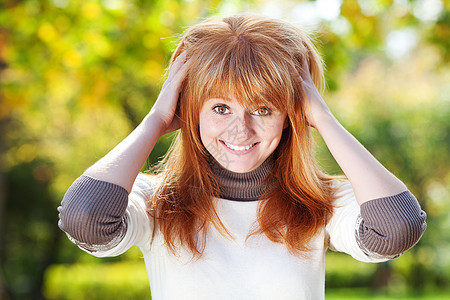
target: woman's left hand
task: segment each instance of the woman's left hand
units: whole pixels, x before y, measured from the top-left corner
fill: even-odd
[[[302,86],[308,100],[307,117],[307,121],[319,132],[331,153],[351,183],[359,204],[374,199],[395,195],[407,190],[406,186],[375,159],[338,121],[333,115],[322,98],[313,81],[310,74],[308,65],[306,61],[303,62],[304,72],[301,72]]]
[[[308,103],[307,118],[309,125],[317,129],[318,129],[318,126],[323,118],[329,118],[332,114],[327,105],[321,96],[318,90],[311,77],[308,64],[306,58],[303,63],[303,71],[300,75],[302,80],[302,86],[307,98]]]

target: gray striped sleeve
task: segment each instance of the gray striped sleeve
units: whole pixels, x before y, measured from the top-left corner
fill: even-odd
[[[65,195],[58,210],[60,219],[58,224],[61,229],[67,233],[69,237],[73,242],[87,250],[92,251],[108,250],[117,245],[125,236],[127,224],[125,214],[128,202],[128,192],[123,187],[107,182],[101,181],[85,175],[82,175],[70,186]]]
[[[422,235],[426,228],[426,213],[421,209],[419,204],[414,196],[408,190],[399,194],[392,196],[373,200],[366,202],[361,205],[361,219],[359,227],[356,231],[357,240],[360,247],[367,255],[376,255],[393,258],[397,257],[417,243]]]

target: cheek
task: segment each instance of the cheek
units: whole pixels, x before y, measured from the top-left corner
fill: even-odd
[[[283,122],[267,122],[262,126],[258,126],[258,133],[260,136],[264,136],[269,139],[280,139],[283,131]]]
[[[200,125],[199,123],[200,129],[200,135],[203,141],[203,139],[213,138],[219,135],[225,126],[223,123],[213,118],[203,117],[204,118],[200,118]]]
[[[203,133],[206,137],[206,135],[211,136],[217,136],[224,132],[225,129],[230,125],[228,119],[224,118],[219,119],[211,117],[205,117],[200,119],[200,133]]]

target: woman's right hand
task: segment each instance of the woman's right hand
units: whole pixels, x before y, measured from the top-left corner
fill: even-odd
[[[148,157],[160,136],[178,129],[180,125],[179,119],[175,114],[182,83],[186,76],[190,61],[186,61],[186,53],[181,53],[174,62],[170,70],[168,78],[164,84],[159,96],[156,102],[150,112],[139,125],[122,141],[106,155],[85,171],[85,175],[121,186],[130,192],[135,179]]]
[[[176,130],[180,128],[180,122],[179,117],[175,114],[181,89],[181,85],[186,76],[191,60],[186,61],[186,51],[185,51],[176,58],[170,69],[168,77],[164,84],[158,97],[149,114],[153,118],[158,118],[161,125],[161,129],[162,135]]]

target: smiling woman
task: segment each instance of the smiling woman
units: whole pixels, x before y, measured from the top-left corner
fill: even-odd
[[[151,287],[153,299],[324,299],[324,255],[327,248],[347,253],[362,262],[380,262],[397,257],[416,243],[426,228],[425,215],[417,201],[403,183],[381,165],[333,116],[319,93],[322,83],[322,62],[310,40],[302,31],[283,21],[254,16],[237,15],[220,20],[210,19],[192,27],[186,31],[172,57],[169,75],[154,106],[139,126],[123,141],[76,180],[68,190],[60,207],[60,226],[80,248],[98,257],[119,255],[134,245],[139,246],[144,256]],[[313,155],[311,131],[312,126],[320,133],[348,180],[327,175],[320,171]],[[153,176],[138,174],[158,138],[177,129],[179,133],[160,165],[160,173]]]

